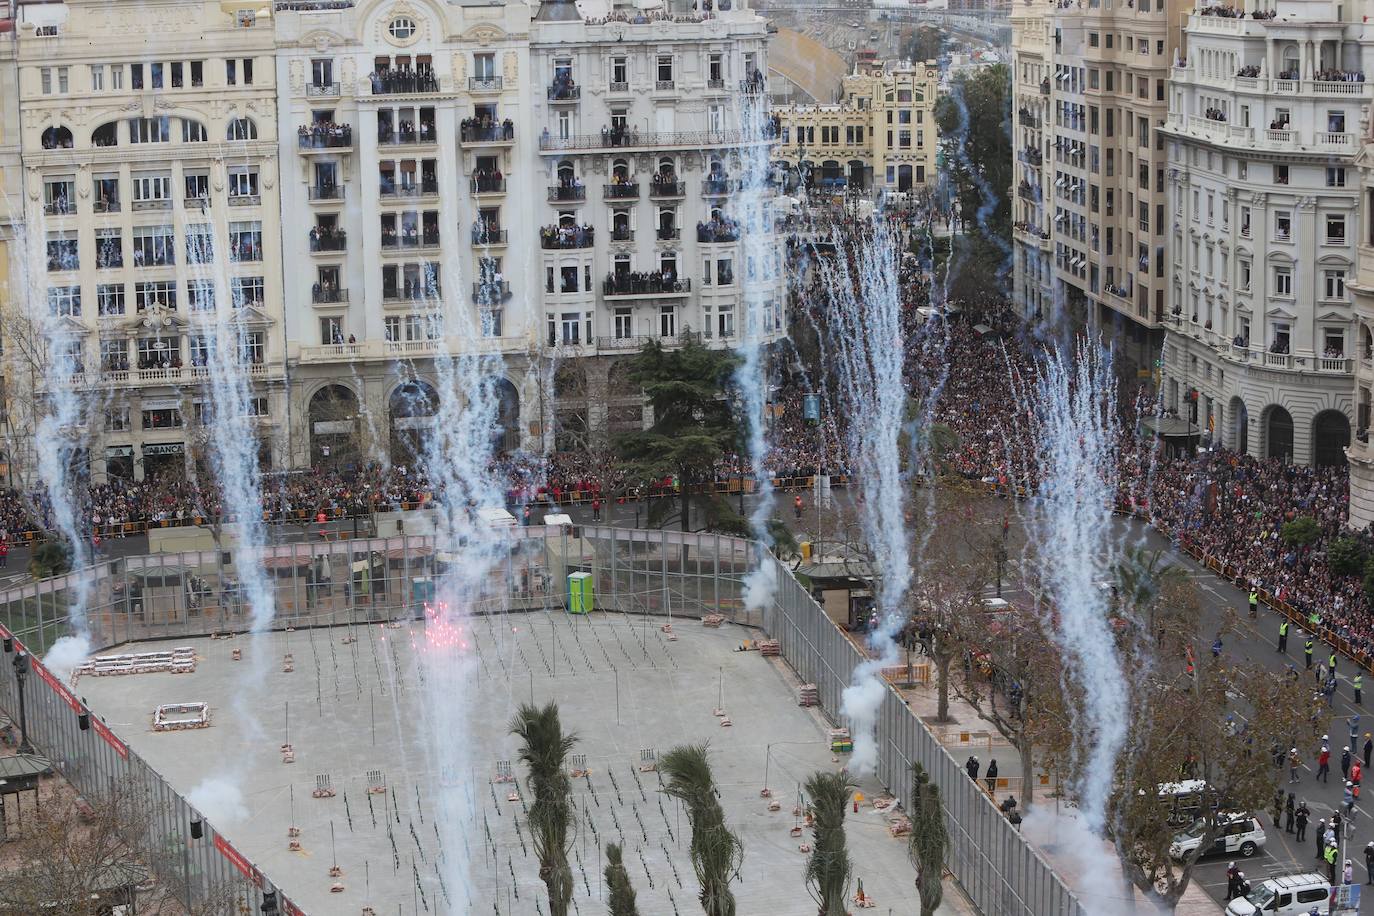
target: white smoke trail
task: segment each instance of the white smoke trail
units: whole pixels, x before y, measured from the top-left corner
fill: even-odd
[[[190,341],[191,378],[203,380],[204,401],[201,406],[201,421],[207,440],[204,444],[219,491],[218,513],[222,521],[234,516],[236,535],[229,549],[241,591],[249,605],[251,631],[258,634],[270,628],[276,613],[274,587],[262,561],[268,534],[261,509],[263,505],[262,473],[259,463],[259,439],[253,408],[253,372],[264,367],[268,350],[265,330],[250,319],[253,304],[230,281],[230,263],[254,263],[265,258],[261,233],[221,231],[213,209],[203,209],[204,223],[188,224],[185,247],[188,271],[202,299],[186,303],[195,334]],[[203,494],[212,495],[212,488],[202,487]],[[214,506],[204,507],[213,514]]]
[[[485,604],[498,604],[509,597],[500,564],[511,548],[506,536],[481,518],[479,509],[503,506],[505,487],[493,463],[505,367],[488,321],[479,320],[464,295],[460,270],[453,264],[442,278],[431,270],[424,278],[429,334],[436,346],[433,367],[435,386],[432,420],[421,449],[423,468],[439,498],[429,505],[435,521],[435,546],[439,556],[450,557],[447,574],[436,577],[435,598],[426,605],[423,645],[419,654],[431,771],[437,778],[433,793],[438,810],[434,818],[440,835],[440,877],[451,899],[470,892],[470,869],[464,834],[477,814],[462,788],[473,763],[464,736],[468,734],[472,677],[475,667],[470,626],[474,610]]]
[[[1031,561],[1047,594],[1055,617],[1041,623],[1051,629],[1066,658],[1065,675],[1077,683],[1083,706],[1075,711],[1079,741],[1078,776],[1079,807],[1089,830],[1102,832],[1118,756],[1125,742],[1129,710],[1127,685],[1109,617],[1109,597],[1100,584],[1111,579],[1118,552],[1112,512],[1116,491],[1119,430],[1110,356],[1093,341],[1084,341],[1072,358],[1051,350],[1033,381],[1021,383],[1019,395],[1027,410],[1039,479],[1036,497],[1025,513]]]
[[[773,508],[774,489],[768,464],[768,428],[764,412],[770,404],[767,341],[774,331],[774,310],[770,305],[780,267],[775,247],[770,244],[772,215],[766,203],[770,148],[763,142],[769,115],[766,93],[761,91],[742,94],[738,117],[746,144],[742,145],[740,186],[734,197],[742,234],[741,241],[745,264],[742,297],[744,312],[739,366],[733,379],[741,401],[751,475],[755,482],[755,503],[748,520],[753,536],[760,546],[755,567],[744,578],[744,598],[746,611],[758,611],[770,605],[776,589],[776,571],[766,558],[766,550],[772,543],[767,524]]]
[[[865,227],[863,236],[852,240],[837,235],[832,238],[838,253],[833,265],[822,265],[822,273],[830,298],[832,351],[845,408],[854,421],[848,424],[850,470],[862,493],[860,521],[875,564],[878,625],[868,636],[874,657],[855,668],[851,686],[844,691],[840,712],[849,719],[855,744],[850,768],[860,774],[874,771],[878,757],[873,725],[885,691],[880,669],[896,662],[899,653],[895,638],[905,619],[902,606],[913,577],[904,507],[905,485],[901,462],[901,438],[907,397],[903,377],[905,338],[897,276],[896,249],[891,231],[880,221]]]
[[[88,527],[81,515],[86,476],[73,465],[84,453],[91,405],[84,393],[84,329],[79,326],[80,309],[59,298],[37,299],[49,288],[48,259],[68,256],[61,246],[66,236],[57,237],[58,251],[48,251],[48,234],[41,207],[34,206],[32,224],[17,227],[18,243],[12,246],[12,288],[25,297],[21,310],[13,315],[9,346],[19,351],[30,364],[19,371],[29,377],[31,389],[26,392],[28,416],[20,419],[31,423],[35,470],[45,498],[34,508],[47,516],[39,521],[46,531],[51,525],[66,542],[72,570],[83,570],[94,562]],[[70,579],[67,614],[72,633],[56,639],[47,656],[67,677],[92,649],[88,613],[94,594],[94,577],[77,574]]]

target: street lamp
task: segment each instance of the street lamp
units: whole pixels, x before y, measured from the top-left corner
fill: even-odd
[[[18,750],[19,754],[33,754],[34,750],[27,737],[27,725],[25,695],[24,691],[26,678],[30,670],[31,665],[28,653],[20,650],[12,660],[18,691],[20,718],[20,742]]]

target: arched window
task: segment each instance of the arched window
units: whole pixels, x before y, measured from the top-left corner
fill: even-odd
[[[567,160],[561,160],[557,166],[557,175],[560,185],[567,186],[571,184],[575,176],[575,170],[571,161]]]
[[[628,161],[624,159],[616,159],[613,164],[612,171],[612,175],[617,181],[624,182],[629,180],[630,173]]]
[[[73,147],[73,140],[71,131],[62,125],[46,128],[41,137],[42,148],[47,150],[58,149],[69,149]]]
[[[251,119],[243,118],[236,118],[229,122],[227,137],[228,141],[245,141],[258,139],[258,133],[256,125]]]
[[[91,139],[92,145],[96,147],[112,147],[118,145],[118,122],[108,122],[98,127],[92,132]]]
[[[661,157],[658,162],[658,175],[665,181],[670,180],[674,180],[675,172],[675,166],[673,158],[669,157]]]

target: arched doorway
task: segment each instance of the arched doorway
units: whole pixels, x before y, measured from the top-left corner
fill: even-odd
[[[391,453],[393,462],[416,465],[420,458],[437,410],[439,401],[437,393],[431,385],[419,379],[412,379],[396,388],[390,396],[388,404],[391,427]]]
[[[898,165],[897,174],[898,181],[897,186],[897,190],[901,192],[906,192],[911,190],[913,182],[912,173],[912,167],[909,165]]]
[[[1266,457],[1275,458],[1291,461],[1293,456],[1294,426],[1291,414],[1281,406],[1273,405],[1268,409],[1265,425],[1267,446]]]
[[[322,388],[311,397],[308,409],[311,463],[316,467],[340,468],[355,465],[359,453],[358,430],[358,405],[356,396],[352,390],[342,385],[332,384]]]
[[[554,378],[555,418],[555,451],[577,451],[586,447],[589,428],[588,403],[588,383],[586,373],[582,366],[574,363],[564,363],[557,371]]]
[[[1244,401],[1238,397],[1233,397],[1228,408],[1231,426],[1231,447],[1236,451],[1242,454],[1248,453],[1248,412]]]
[[[508,379],[499,378],[494,381],[494,394],[497,404],[497,428],[494,445],[495,450],[507,452],[520,448],[521,440],[519,427],[520,417],[520,403],[518,391]]]
[[[607,396],[607,420],[608,432],[613,435],[620,433],[637,431],[643,429],[643,419],[642,388],[632,379],[633,365],[632,360],[624,359],[613,364],[608,373]]]
[[[868,184],[867,179],[867,168],[864,162],[860,160],[850,160],[848,163],[848,183],[850,188],[861,190],[866,189]]]
[[[1313,421],[1313,464],[1317,466],[1343,466],[1346,462],[1345,448],[1350,444],[1350,423],[1345,414],[1337,410],[1326,410],[1316,415]]]

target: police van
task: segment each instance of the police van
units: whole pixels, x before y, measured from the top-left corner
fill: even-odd
[[[1331,887],[1323,875],[1315,873],[1306,873],[1264,879],[1256,884],[1247,896],[1232,900],[1225,911],[1228,916],[1305,916],[1314,910],[1321,916],[1328,916]]]

